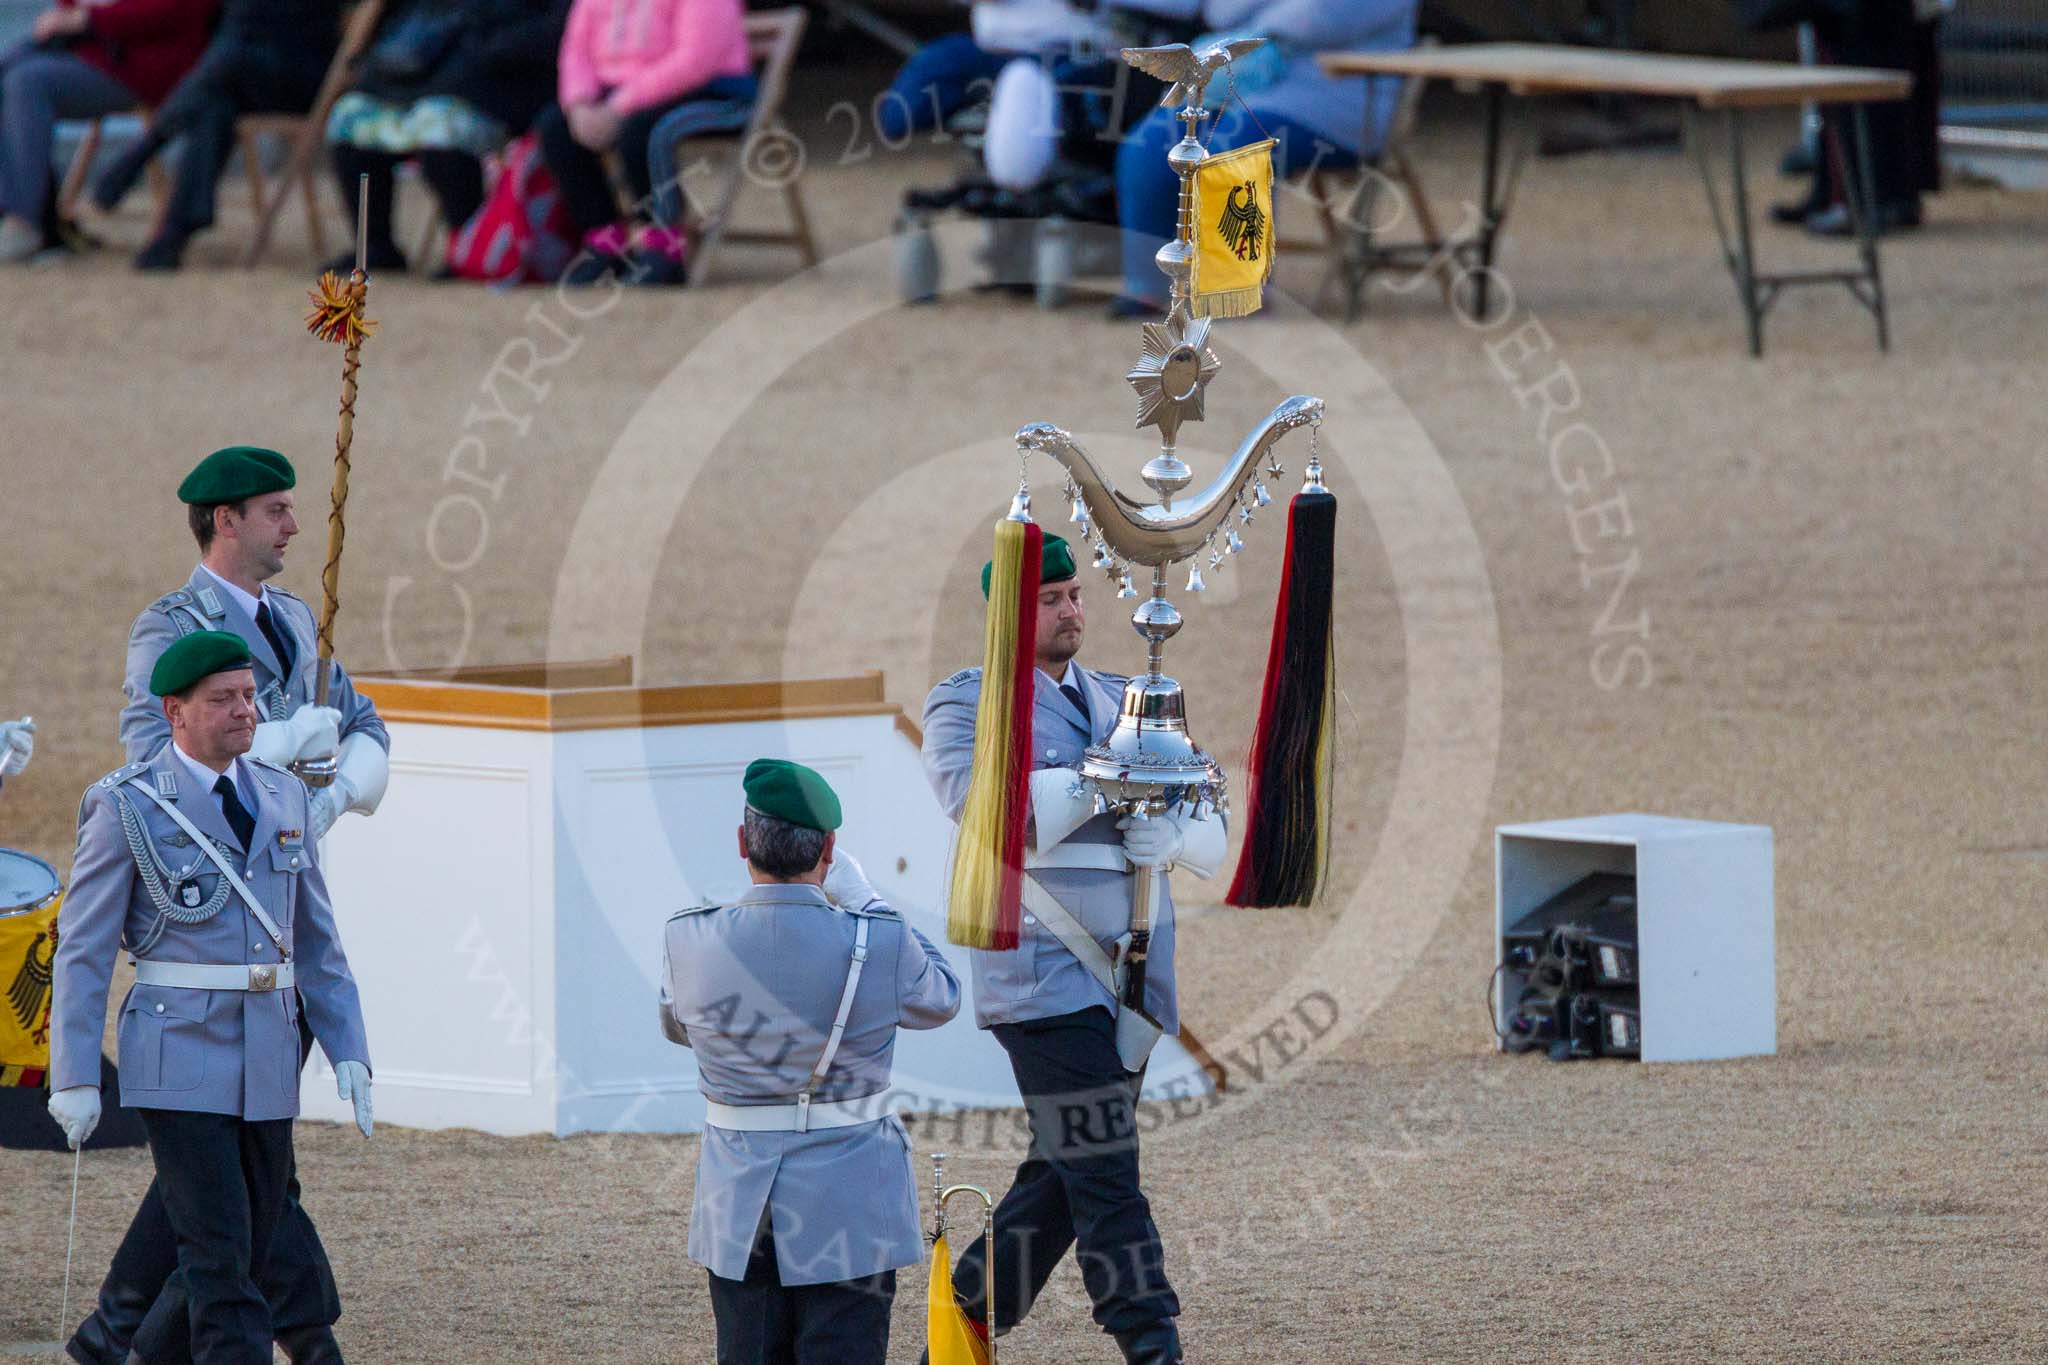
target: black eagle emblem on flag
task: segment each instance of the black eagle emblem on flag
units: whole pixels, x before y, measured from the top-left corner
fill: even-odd
[[[1229,192],[1218,228],[1227,246],[1238,259],[1245,261],[1258,261],[1265,234],[1265,214],[1258,204],[1256,182],[1248,179],[1241,185],[1234,185]]]
[[[50,992],[55,945],[39,960],[37,950],[49,936],[39,932],[29,946],[9,990],[9,1000],[23,1028],[31,1027],[43,1009]]]

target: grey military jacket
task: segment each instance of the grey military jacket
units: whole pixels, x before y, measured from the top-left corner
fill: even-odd
[[[297,990],[223,991],[136,984],[122,1003],[118,1031],[119,1099],[127,1106],[239,1115],[248,1120],[288,1119],[298,1115],[300,1069],[298,1019],[301,998],[315,1036],[331,1061],[369,1061],[357,989],[340,943],[314,841],[306,837],[308,791],[289,771],[259,762],[237,760],[235,778],[255,822],[252,850],[237,841],[211,790],[196,790],[193,776],[166,745],[151,762],[119,769],[88,790],[82,803],[72,883],[60,911],[53,983],[51,1087],[99,1084],[102,1038],[111,976],[121,947],[147,943],[161,919],[122,822],[122,801],[140,819],[141,837],[176,883],[194,883],[201,908],[210,903],[223,878],[187,834],[146,796],[121,785],[135,777],[166,795],[201,832],[221,846],[279,929],[295,966]],[[240,897],[230,890],[217,912],[200,924],[169,923],[144,955],[149,959],[202,964],[277,963],[281,953]]]
[[[1060,941],[1026,910],[1018,948],[1009,952],[970,950],[977,1023],[982,1027],[1066,1014],[1098,1005],[1115,1009],[1113,997]],[[1077,667],[1089,713],[1082,716],[1051,678],[1036,669],[1031,768],[1078,767],[1086,747],[1108,736],[1119,714],[1126,677]],[[931,691],[924,706],[922,755],[927,777],[946,815],[957,822],[968,792],[982,669],[969,668],[950,676]],[[1108,950],[1130,927],[1133,874],[1086,868],[1046,867],[1029,873]],[[1174,973],[1175,916],[1170,890],[1163,881],[1155,906],[1145,996],[1147,1008],[1170,1035],[1178,1032],[1177,992]],[[1100,815],[1085,822],[1063,842],[1123,846],[1115,815]]]
[[[171,738],[160,700],[149,691],[150,675],[162,653],[179,638],[200,629],[224,630],[242,637],[253,654],[257,707],[262,720],[283,720],[313,700],[316,694],[318,660],[315,616],[309,604],[275,585],[264,588],[281,631],[286,632],[295,654],[288,673],[257,624],[203,566],[197,566],[185,588],[169,593],[144,609],[131,627],[124,679],[125,704],[120,721],[120,737],[130,763],[152,758]],[[328,703],[342,714],[341,735],[368,733],[388,751],[388,733],[371,700],[357,691],[339,662],[333,663]]]
[[[846,983],[860,914],[870,919],[868,953],[839,1050],[813,1096],[816,1103],[876,1096],[889,1088],[896,1029],[935,1029],[958,1014],[959,980],[940,952],[879,899],[858,911],[836,909],[817,887],[805,884],[756,884],[734,904],[684,911],[665,927],[660,1012],[665,1036],[694,1050],[705,1097],[736,1106],[791,1104],[822,1054]],[[909,1138],[897,1117],[887,1115],[865,1124],[800,1133],[705,1129],[689,1230],[689,1258],[723,1278],[741,1280],[764,1215],[771,1215],[780,1280],[785,1286],[838,1282],[920,1263],[923,1248]]]

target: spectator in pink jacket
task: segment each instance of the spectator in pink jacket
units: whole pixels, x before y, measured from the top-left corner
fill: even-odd
[[[648,141],[654,125],[676,106],[696,99],[752,99],[755,92],[740,0],[574,0],[561,48],[558,81],[559,104],[544,111],[535,125],[545,162],[556,178],[567,212],[584,235],[584,250],[564,278],[567,283],[588,284],[614,274],[635,282],[680,283],[683,278],[683,239],[672,230],[623,219],[602,157],[615,151],[638,204],[649,200]]]

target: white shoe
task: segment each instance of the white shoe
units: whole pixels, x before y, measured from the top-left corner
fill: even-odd
[[[42,249],[43,240],[41,231],[18,218],[10,216],[0,220],[0,263],[11,264],[27,261]]]

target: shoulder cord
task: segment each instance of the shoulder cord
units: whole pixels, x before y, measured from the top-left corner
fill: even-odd
[[[202,923],[216,916],[224,906],[231,890],[225,877],[218,878],[214,894],[199,907],[187,907],[177,904],[164,883],[166,878],[178,880],[159,858],[140,817],[124,794],[118,788],[110,790],[117,806],[124,835],[146,893],[159,918],[141,943],[129,950],[140,957],[154,947],[170,924],[191,925]]]

